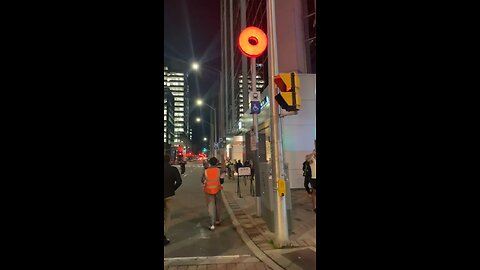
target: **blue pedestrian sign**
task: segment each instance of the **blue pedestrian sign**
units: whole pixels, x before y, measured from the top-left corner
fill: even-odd
[[[261,108],[260,101],[251,101],[251,105],[250,106],[251,110],[251,114],[259,114],[261,110]]]

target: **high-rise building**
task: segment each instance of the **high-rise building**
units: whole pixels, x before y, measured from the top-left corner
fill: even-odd
[[[169,88],[164,85],[164,154],[168,154],[173,155],[172,149],[174,141],[174,98]]]
[[[184,73],[178,72],[170,71],[167,66],[164,66],[164,87],[168,87],[173,97],[173,115],[174,133],[173,146],[183,145],[184,146],[190,146],[191,131],[190,127],[189,118],[189,93],[187,81]]]

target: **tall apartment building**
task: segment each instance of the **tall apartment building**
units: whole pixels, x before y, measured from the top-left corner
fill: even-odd
[[[174,142],[174,98],[169,88],[164,85],[164,154],[168,154],[173,155],[172,151]]]
[[[187,81],[184,73],[178,72],[170,71],[167,66],[164,66],[164,87],[169,89],[173,97],[173,115],[174,133],[173,146],[177,146],[180,145],[185,146],[185,145],[189,146],[191,138],[191,132],[189,120],[189,93]]]

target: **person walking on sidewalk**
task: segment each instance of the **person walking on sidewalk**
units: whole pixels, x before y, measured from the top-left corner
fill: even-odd
[[[180,161],[181,172],[182,176],[185,172],[186,170],[186,160],[182,158]]]
[[[221,170],[218,166],[218,160],[213,156],[209,161],[210,167],[206,168],[202,176],[201,180],[206,199],[207,207],[210,219],[210,226],[209,228],[212,232],[215,228],[215,225],[220,225],[220,216],[221,212],[220,209],[221,205],[217,200],[220,195],[224,178],[224,173],[222,174]]]
[[[311,173],[310,184],[312,188],[312,192],[311,195],[313,200],[314,210],[315,214],[316,212],[316,192],[317,184],[316,180],[317,176],[316,169],[316,152],[314,149],[313,152],[311,154],[307,155],[307,160],[308,160],[311,171]]]
[[[238,175],[238,168],[243,167],[243,165],[239,159],[235,164],[235,171]]]
[[[171,215],[173,199],[175,192],[182,184],[182,180],[179,172],[177,168],[170,165],[170,155],[164,155],[164,245],[167,245],[170,241],[166,236],[168,232],[169,226],[170,228]]]
[[[311,159],[310,155],[307,155],[306,154],[304,163],[302,165],[303,174],[304,178],[304,186],[306,191],[311,199],[312,203],[312,208],[315,209],[315,204],[314,199],[312,195],[313,192],[311,186],[311,179],[312,173],[310,165],[310,159]]]

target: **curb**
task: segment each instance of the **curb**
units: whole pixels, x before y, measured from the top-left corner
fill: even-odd
[[[285,270],[263,252],[250,238],[245,232],[241,225],[236,218],[235,215],[230,207],[225,195],[224,192],[221,192],[223,201],[226,209],[230,216],[232,220],[233,225],[237,232],[248,247],[254,254],[254,255],[271,268],[275,270]]]

